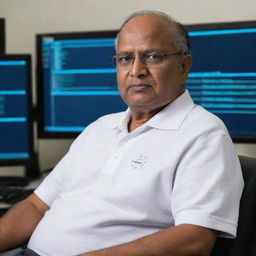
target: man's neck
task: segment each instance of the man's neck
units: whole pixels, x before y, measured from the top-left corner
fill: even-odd
[[[131,110],[131,118],[128,124],[128,131],[130,132],[141,126],[151,119],[152,117],[162,110],[165,106],[162,106],[158,108],[153,110],[147,111],[143,111],[136,109],[130,108]]]

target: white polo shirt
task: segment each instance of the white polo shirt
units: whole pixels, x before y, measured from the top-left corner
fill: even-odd
[[[90,125],[75,141],[66,155],[35,192],[41,199],[51,207],[37,226],[30,240],[28,247],[43,256],[66,256],[75,255],[128,242],[151,234],[168,227],[186,223],[202,226],[221,231],[221,236],[232,237],[236,235],[239,202],[243,186],[242,176],[238,159],[234,151],[233,144],[222,122],[215,116],[193,103],[187,91],[156,115],[144,125],[129,133],[127,129],[127,124],[130,118],[130,111],[105,116]]]

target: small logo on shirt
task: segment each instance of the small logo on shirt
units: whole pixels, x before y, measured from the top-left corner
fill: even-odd
[[[142,169],[143,167],[147,162],[147,156],[143,155],[140,155],[140,156],[136,158],[137,159],[131,161],[131,166],[134,170],[138,169]]]

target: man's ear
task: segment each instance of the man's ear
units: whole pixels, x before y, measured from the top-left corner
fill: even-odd
[[[190,69],[192,65],[192,56],[190,55],[184,55],[183,57],[182,55],[181,66],[181,74],[182,84],[185,85],[186,83],[186,82],[188,75]]]

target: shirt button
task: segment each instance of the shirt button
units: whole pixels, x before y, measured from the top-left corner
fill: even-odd
[[[117,155],[114,155],[114,160],[115,160],[119,157]]]

